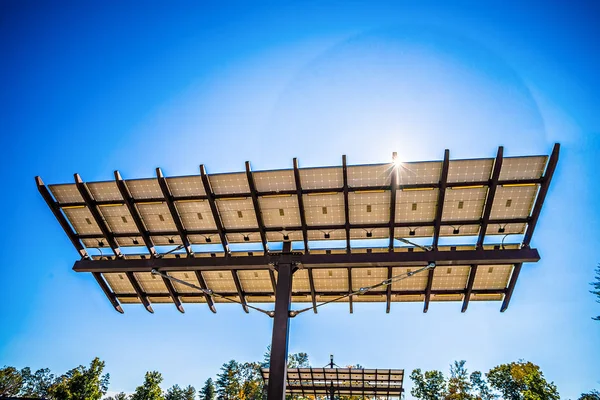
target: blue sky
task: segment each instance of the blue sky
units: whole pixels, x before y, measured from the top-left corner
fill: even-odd
[[[108,180],[118,168],[125,178],[150,177],[158,165],[166,175],[196,174],[202,162],[210,172],[239,171],[249,159],[254,170],[291,167],[294,156],[302,166],[339,165],[345,153],[350,163],[387,162],[395,150],[405,160],[441,159],[446,147],[453,158],[494,157],[498,145],[505,145],[505,155],[549,154],[555,141],[562,144],[561,158],[532,245],[540,250],[542,261],[524,267],[508,312],[499,313],[500,303],[471,303],[467,313],[460,314],[460,304],[433,304],[425,315],[420,304],[393,304],[389,315],[382,304],[358,304],[352,316],[345,305],[324,306],[317,316],[306,313],[292,321],[290,351],[308,351],[314,365],[324,365],[332,352],[339,364],[359,363],[367,367],[440,369],[446,372],[453,359],[467,359],[467,368],[485,371],[498,364],[523,358],[538,363],[566,399],[600,386],[600,324],[589,317],[600,314],[600,307],[588,292],[598,257],[599,190],[600,118],[596,110],[600,95],[598,5],[594,2],[453,2],[258,2],[146,2],[60,2],[5,1],[0,4],[1,139],[3,256],[0,278],[0,365],[48,367],[58,373],[100,356],[111,374],[111,391],[131,391],[142,381],[145,370],[159,369],[165,376],[165,388],[175,383],[199,386],[227,360],[259,360],[270,340],[271,321],[260,313],[244,314],[240,307],[222,305],[215,316],[205,307],[187,306],[183,316],[172,306],[156,306],[154,316],[139,306],[126,306],[124,316],[115,312],[91,276],[70,270],[77,254],[35,188],[33,177],[40,174],[47,183],[72,182],[74,171],[89,180]]]

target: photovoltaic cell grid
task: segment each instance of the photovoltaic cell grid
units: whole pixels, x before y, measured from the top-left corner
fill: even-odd
[[[485,235],[523,234],[527,228],[548,160],[547,156],[503,157],[494,196],[490,199],[490,187],[495,164],[495,159],[449,160],[446,181],[442,182],[443,162],[434,161],[392,164],[345,166],[252,172],[239,173],[163,178],[129,180],[83,183],[92,199],[87,201],[82,188],[75,184],[48,185],[53,197],[49,203],[63,214],[78,240],[87,248],[105,249],[95,259],[117,259],[109,252],[128,247],[194,245],[211,250],[195,252],[194,257],[259,256],[267,254],[274,242],[295,241],[294,251],[315,254],[353,254],[424,251],[396,241],[386,245],[391,230],[395,238],[434,237],[439,222],[438,237],[479,236],[483,218],[488,219]],[[342,301],[383,301],[392,302],[433,301],[503,300],[515,268],[512,264],[475,266],[467,263],[423,272],[392,284]],[[294,302],[326,301],[380,282],[390,277],[409,273],[421,267],[415,266],[310,268],[297,270],[293,277],[292,298]],[[221,271],[168,272],[175,278],[197,286],[205,286],[225,297],[250,302],[273,302],[277,272],[263,269],[238,271],[225,268]],[[142,302],[139,291],[155,302],[173,302],[173,292],[184,302],[207,302],[208,298],[199,291],[176,281],[171,284],[156,274],[113,272],[101,274],[113,294],[122,303]],[[475,250],[475,245],[438,246],[439,250]],[[483,249],[518,248],[520,244],[484,245]],[[153,257],[147,254],[125,255],[123,259],[143,259]],[[163,258],[184,258],[189,255],[180,250]],[[332,240],[346,241],[348,249],[330,245]],[[438,204],[443,185],[445,190],[443,204]],[[241,250],[240,244],[254,245],[253,249]],[[214,302],[227,302],[221,298],[214,298]],[[239,247],[229,250],[229,243]],[[441,209],[441,219],[435,221]]]
[[[351,239],[368,239],[389,238],[389,230],[385,228],[390,219],[391,175],[397,174],[397,187],[395,199],[395,224],[403,226],[393,233],[397,236],[431,237],[437,207],[441,166],[442,162],[402,163],[397,169],[393,164],[349,166],[347,170],[349,222],[352,226]],[[293,170],[254,172],[259,212],[268,242],[280,242],[286,239],[302,242],[302,213],[305,217],[309,241],[325,241],[319,247],[327,247],[327,240],[345,240],[345,207],[343,171],[341,167],[299,169],[304,209],[300,210]],[[449,161],[448,185],[443,206],[441,236],[470,236],[479,234],[480,221],[486,201],[489,181],[494,159],[454,160]],[[496,235],[504,228],[502,233],[523,234],[539,188],[539,180],[543,175],[547,159],[546,155],[528,157],[504,158],[500,175],[500,184],[493,202],[487,235]],[[246,173],[208,175],[208,179],[212,188],[217,214],[227,239],[231,243],[261,243],[260,228]],[[217,222],[200,176],[166,178],[179,219],[191,244],[220,243]],[[157,179],[125,180],[136,210],[151,237],[164,237],[163,241],[170,245],[179,232]],[[139,246],[141,235],[115,182],[93,182],[86,184],[110,233],[116,237],[120,247]],[[106,239],[75,184],[48,185],[51,192],[77,234],[87,248],[110,247]]]
[[[327,399],[332,388],[336,396],[364,396],[368,398],[399,398],[403,391],[404,369],[371,369],[349,368],[288,368],[287,374],[286,391],[287,395],[316,396]],[[262,368],[261,371],[264,382],[268,385],[269,375],[269,368]]]

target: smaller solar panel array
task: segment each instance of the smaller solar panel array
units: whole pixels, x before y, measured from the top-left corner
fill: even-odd
[[[336,396],[363,396],[367,398],[400,398],[403,390],[404,369],[370,369],[348,368],[288,368],[287,377],[286,394],[291,395],[297,395],[316,398],[328,398],[332,389]],[[268,384],[269,376],[269,369],[264,367],[261,371],[265,383]]]

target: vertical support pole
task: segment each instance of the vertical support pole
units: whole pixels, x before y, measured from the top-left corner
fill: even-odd
[[[278,276],[276,290],[276,294],[271,349],[269,371],[269,379],[267,397],[268,400],[285,400],[286,390],[288,347],[291,299],[292,281],[292,276],[293,272],[290,252],[291,250],[291,243],[285,241],[283,251],[278,266]]]
[[[333,383],[333,380],[330,384],[329,393],[329,400],[335,400],[335,391]]]

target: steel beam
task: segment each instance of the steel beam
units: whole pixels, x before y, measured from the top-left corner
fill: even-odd
[[[212,214],[223,249],[226,254],[230,254],[229,246],[228,242],[218,210],[216,203],[215,196],[210,183],[209,178],[206,172],[204,165],[200,165],[201,176],[203,184],[211,210]]]
[[[498,185],[520,185],[541,184],[544,178],[534,178],[532,179],[510,179],[498,181]],[[439,188],[439,182],[437,183],[397,185],[399,190],[422,189],[434,189]],[[485,186],[489,185],[489,179],[484,181],[462,182],[448,182],[446,188],[458,188],[466,186]],[[338,187],[334,188],[302,189],[302,194],[337,193],[343,193],[343,187]],[[379,190],[391,190],[391,186],[387,185],[381,185],[379,186],[349,187],[348,192]],[[291,190],[271,191],[257,192],[257,196],[284,195],[293,195],[298,192],[292,188]],[[252,193],[228,193],[224,194],[215,194],[214,199],[231,198],[239,198],[241,199],[250,197]],[[186,195],[173,197],[175,201],[184,201],[207,200],[209,196],[203,195]],[[133,203],[157,202],[165,200],[161,197],[153,198],[135,199]],[[62,207],[86,205],[82,202],[74,201],[76,202],[69,202],[61,203]],[[114,204],[115,200],[100,200],[95,203],[101,205]]]
[[[115,240],[114,236],[106,224],[97,206],[94,202],[93,198],[87,187],[79,175],[80,174],[74,174],[76,185],[77,188],[93,217],[107,241],[114,254],[119,258],[123,257],[118,245]]]
[[[199,283],[199,285],[202,289],[207,290],[208,288],[205,279],[204,279],[201,271],[197,270],[194,272]],[[216,309],[214,303],[214,302],[211,296],[205,293],[202,294],[205,298],[208,306],[210,310],[214,313],[216,313]]]
[[[58,203],[53,198],[48,189],[40,177],[36,175],[35,179],[38,190],[51,210],[66,234],[82,258],[90,258],[78,237],[64,215]]]
[[[348,294],[352,293],[353,292],[352,287],[352,268],[348,267],[347,269],[348,277]],[[348,298],[349,306],[349,312],[352,313],[353,313],[353,296],[349,296]]]
[[[144,306],[149,313],[154,313],[147,295],[141,287],[135,276],[133,272],[125,272],[127,277],[135,291],[137,296]]]
[[[269,369],[269,380],[267,392],[267,400],[285,400],[286,394],[287,361],[288,351],[289,330],[292,287],[293,266],[290,254],[291,246],[290,242],[285,242],[283,254],[277,266],[278,270],[278,276],[273,325],[273,329]]]
[[[429,269],[428,274],[428,279],[425,292],[424,307],[423,312],[425,313],[428,311],[430,300],[432,289],[432,285],[434,274],[434,269]]]
[[[351,247],[350,236],[351,238],[350,229],[349,204],[348,183],[347,168],[347,164],[346,155],[343,155],[342,158],[343,180],[344,209],[345,221],[344,230],[345,228],[346,242],[346,252],[349,253],[351,252]]]
[[[182,313],[186,312],[185,311],[180,300],[179,295],[176,291],[173,285],[169,279],[163,276],[161,276],[165,285],[166,286],[170,296],[177,309]]]
[[[249,313],[249,310],[247,305],[245,296],[243,292],[241,284],[236,270],[231,270],[232,276],[233,279],[235,284],[238,296],[242,305],[243,310],[247,313]]]
[[[393,225],[397,228],[400,227],[408,227],[412,228],[425,227],[433,227],[436,221],[425,221],[423,222],[398,222]],[[501,219],[490,220],[489,224],[529,223],[530,218],[507,218]],[[350,229],[365,229],[388,228],[390,224],[386,223],[358,224],[350,224]],[[475,220],[447,221],[441,221],[440,226],[465,225],[478,225],[482,222],[480,218]],[[345,225],[334,224],[332,225],[306,226],[307,231],[316,230],[341,230],[345,229]],[[222,229],[225,234],[243,233],[254,232],[259,233],[259,229],[255,228],[237,228],[233,229]],[[298,227],[265,227],[265,232],[279,232],[283,230],[292,231],[302,231],[302,226]],[[208,235],[219,234],[218,230],[212,230],[187,230],[188,235]],[[119,233],[113,233],[114,237],[128,237],[140,235],[138,232],[123,232]],[[102,238],[102,235],[94,234],[79,234],[76,238],[85,239]],[[155,232],[155,234],[164,236],[169,235],[173,236],[178,235],[178,231],[163,231],[159,232]]]
[[[245,166],[246,170],[246,174],[249,186],[254,209],[261,239],[262,244],[264,252],[269,252],[268,245],[265,227],[263,220],[257,192],[254,179],[253,174],[250,167],[250,162],[246,160]]]
[[[293,162],[294,176],[295,182],[299,213],[301,222],[301,228],[303,236],[304,248],[305,254],[308,254],[310,251],[308,243],[308,233],[306,221],[304,205],[303,198],[303,192],[301,184],[301,181],[297,158],[293,158]]]
[[[439,185],[439,189],[437,203],[436,214],[434,222],[434,234],[433,236],[432,247],[437,250],[439,240],[443,209],[445,197],[445,192],[447,184],[447,180],[449,168],[449,150],[445,149],[444,158],[440,178]]]
[[[100,287],[115,309],[117,311],[123,315],[124,312],[114,292],[112,292],[108,285],[105,281],[101,274],[96,272],[93,275]]]
[[[508,308],[516,283],[522,267],[522,263],[516,263],[514,266],[513,272],[510,279],[506,292],[500,311],[503,312]]]
[[[544,202],[553,176],[555,171],[559,156],[560,144],[556,143],[553,148],[541,185],[531,216],[530,222],[528,224],[522,243],[524,247],[529,247],[541,210],[542,206]]]
[[[170,212],[172,218],[176,227],[178,235],[181,241],[188,256],[193,256],[192,248],[187,236],[185,229],[182,223],[178,212],[174,202],[173,197],[169,188],[166,180],[160,168],[156,168],[156,173],[158,182]]]
[[[486,233],[489,222],[494,199],[503,161],[503,148],[501,145],[498,150],[488,188],[486,201],[481,221],[480,230],[476,246],[480,249],[483,245]]]
[[[523,262],[537,262],[540,258],[538,251],[532,248],[520,248],[522,249],[446,251],[435,250],[427,252],[364,253],[342,254],[293,254],[294,262],[308,268],[337,268],[354,267],[358,268],[398,266],[424,266],[434,260],[438,266],[483,265],[490,265],[513,264]],[[270,254],[262,256],[210,257],[182,258],[134,259],[96,260],[79,260],[74,263],[73,269],[78,272],[149,272],[154,268],[164,271],[219,271],[231,269],[244,270],[268,270],[272,264],[280,261],[283,255]]]
[[[317,303],[316,299],[315,288],[314,282],[312,269],[308,268],[308,274],[310,289],[312,302],[313,306],[313,310],[315,314],[318,312],[316,307]]]
[[[470,269],[470,272],[467,285],[462,307],[461,312],[463,313],[467,310],[473,288],[473,286],[477,271],[477,265],[472,265]]]
[[[114,171],[115,181],[120,193],[124,200],[130,214],[138,230],[137,234],[141,235],[144,242],[150,254],[154,257],[159,256],[156,252],[154,243],[150,236],[134,203],[134,200],[129,191],[125,182],[121,176],[119,171]]]
[[[392,286],[393,285],[389,284],[386,289],[386,313],[390,313],[391,304]],[[392,278],[392,267],[388,267],[388,273],[387,278],[388,280]]]
[[[395,224],[396,204],[396,199],[398,182],[398,178],[399,168],[396,164],[397,153],[393,152],[393,167],[391,179],[390,190],[390,200],[389,213],[390,217],[389,222],[389,240],[388,251],[393,253],[394,249]]]

